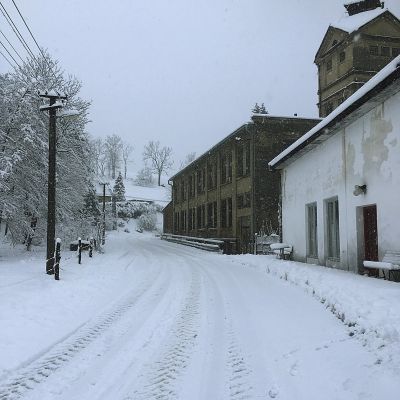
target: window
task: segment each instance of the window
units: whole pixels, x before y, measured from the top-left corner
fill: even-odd
[[[174,215],[174,230],[175,232],[179,230],[180,219],[179,216],[179,212],[175,212]]]
[[[213,203],[208,203],[207,212],[207,222],[208,228],[216,228],[217,226],[217,202],[211,202]]]
[[[229,198],[221,200],[221,227],[223,228],[227,228],[232,227],[232,198]]]
[[[194,230],[195,228],[195,221],[196,223],[195,217],[196,209],[194,208],[190,208],[192,209],[189,209],[188,229],[190,230]]]
[[[333,110],[333,105],[330,101],[329,103],[327,103],[325,107],[326,113],[326,115],[329,115]]]
[[[247,141],[246,142],[239,144],[237,148],[237,176],[245,176],[249,174],[250,172],[250,143],[251,142]]]
[[[208,169],[207,184],[207,189],[210,190],[215,188],[217,184],[217,168],[215,160],[208,163],[207,171]]]
[[[189,185],[188,190],[189,188],[189,198],[191,198],[195,197],[195,188],[196,190],[195,179],[196,178],[195,174],[191,174],[189,178]]]
[[[180,220],[180,230],[182,231],[186,231],[186,215],[187,217],[186,211],[181,211]]]
[[[197,171],[197,190],[198,194],[203,193],[204,193],[205,189],[205,168],[203,167]]]
[[[173,189],[173,198],[175,203],[179,203],[178,194],[179,193],[178,188],[178,183],[174,182]]]
[[[307,257],[318,258],[317,230],[317,203],[313,203],[306,206],[307,230]]]
[[[326,67],[327,71],[331,71],[332,69],[332,59],[329,59],[326,64]]]
[[[332,43],[332,47],[336,45],[338,42],[335,38]]]
[[[197,228],[200,229],[204,228],[205,226],[205,204],[204,204],[197,207]]]
[[[239,194],[237,197],[237,208],[240,209],[247,208],[251,207],[251,194],[250,192],[246,192],[246,193]]]
[[[346,54],[345,51],[343,51],[339,53],[339,60],[340,62],[344,62],[346,58]]]
[[[336,260],[340,259],[340,249],[339,226],[339,208],[338,199],[326,200],[326,227],[327,249],[327,257]]]
[[[382,48],[381,46],[381,55],[383,56],[390,57],[390,47],[383,46]]]
[[[221,167],[220,171],[221,175],[221,182],[222,184],[231,182],[232,176],[232,152],[230,151],[221,156]]]
[[[369,48],[370,55],[378,55],[378,46],[376,45],[370,45]]]
[[[185,201],[186,200],[186,196],[185,183],[183,180],[180,185],[181,193],[181,201]]]
[[[400,55],[400,48],[392,48],[392,57],[398,57],[396,56]]]

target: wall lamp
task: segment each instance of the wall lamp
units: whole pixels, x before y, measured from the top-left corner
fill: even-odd
[[[361,194],[365,194],[367,190],[367,185],[365,184],[363,185],[355,185],[353,193],[354,196],[357,196]]]

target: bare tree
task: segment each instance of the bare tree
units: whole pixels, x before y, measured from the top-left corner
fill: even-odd
[[[140,186],[149,187],[153,186],[153,178],[152,171],[149,167],[145,166],[144,168],[139,171],[138,172],[136,176],[135,183]]]
[[[129,160],[129,158],[133,150],[133,146],[127,143],[123,143],[122,146],[122,156],[124,164],[124,176],[125,180],[127,176],[127,164]]]
[[[190,152],[192,153],[188,153],[185,158],[183,162],[182,160],[180,164],[180,169],[182,169],[186,167],[188,165],[195,160],[196,156],[196,152]]]
[[[162,185],[161,184],[161,176],[163,172],[167,172],[172,166],[173,162],[171,158],[172,154],[172,148],[164,146],[161,149],[159,141],[151,141],[144,147],[143,157],[143,161],[151,161],[151,167],[154,172],[158,174],[158,186]]]
[[[119,166],[121,155],[122,145],[122,141],[119,135],[114,134],[106,137],[105,144],[105,154],[107,158],[107,162],[110,178],[115,179],[117,170]]]
[[[93,158],[92,162],[94,166],[94,170],[97,176],[105,176],[106,160],[105,149],[104,142],[102,138],[96,138],[91,141],[91,155]]]

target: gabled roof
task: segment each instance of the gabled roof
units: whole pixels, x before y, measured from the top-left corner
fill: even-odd
[[[390,11],[388,9],[384,9],[378,8],[378,9],[362,12],[351,16],[347,15],[342,16],[339,20],[331,24],[327,30],[321,43],[316,53],[315,58],[316,60],[318,58],[321,52],[330,36],[340,33],[342,37],[341,41],[355,32],[379,18],[385,15],[396,20],[400,25],[400,20]]]
[[[356,119],[363,115],[384,99],[395,93],[400,91],[400,56],[398,56],[331,113],[312,129],[287,148],[272,160],[268,164],[271,169],[280,169],[289,164],[307,152],[318,146],[322,142],[326,140],[336,133],[340,129],[348,125]]]

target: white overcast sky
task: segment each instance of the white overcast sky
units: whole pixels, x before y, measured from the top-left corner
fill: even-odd
[[[143,146],[148,140],[159,140],[163,144],[173,147],[176,161],[182,160],[187,153],[194,151],[199,155],[248,120],[255,102],[264,103],[270,114],[317,117],[317,70],[312,60],[329,25],[344,14],[343,0],[142,0],[113,0],[15,0],[41,46],[47,48],[67,72],[76,75],[83,83],[82,97],[92,100],[90,132],[94,137],[117,133],[136,148],[133,155],[136,165],[140,165]],[[399,17],[400,13],[400,0],[386,0],[385,5]],[[11,0],[2,0],[3,5],[9,10],[21,28]],[[0,73],[8,70],[4,60],[0,58]],[[0,26],[6,30],[4,18],[0,15]]]

